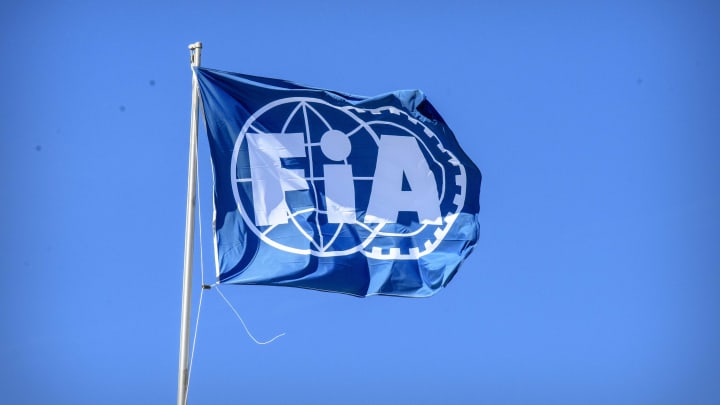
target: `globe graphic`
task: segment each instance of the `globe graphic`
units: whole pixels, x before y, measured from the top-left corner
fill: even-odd
[[[369,257],[381,259],[416,259],[433,251],[447,234],[463,206],[465,194],[465,170],[458,160],[428,127],[402,110],[392,107],[365,109],[345,105],[340,107],[320,98],[308,97],[290,97],[273,101],[252,114],[239,133],[234,146],[231,169],[235,202],[248,230],[269,245],[286,252],[323,257],[341,256],[360,252]],[[402,212],[395,221],[374,223],[366,221],[365,213],[370,201],[381,135],[414,137],[435,178],[442,217],[442,224],[421,223],[412,212]],[[249,148],[253,147],[249,141],[265,134],[272,134],[279,139],[288,136],[302,137],[303,152],[281,159],[282,168],[300,174],[306,185],[296,190],[284,191],[285,221],[262,226],[256,215],[253,187],[259,187],[254,181]],[[328,209],[328,186],[325,171],[338,166],[351,167],[351,186],[354,191],[354,214],[342,221],[331,220]]]

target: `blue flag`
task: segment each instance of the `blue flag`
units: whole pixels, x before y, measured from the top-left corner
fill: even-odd
[[[196,67],[214,173],[214,230],[217,272],[220,283],[289,286],[364,296],[380,294],[413,297],[430,296],[449,283],[478,240],[480,171],[462,150],[443,119],[420,91],[397,91],[373,97],[363,97],[299,85],[292,82]]]

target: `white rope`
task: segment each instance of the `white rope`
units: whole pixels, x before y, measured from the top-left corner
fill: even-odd
[[[194,357],[197,340],[201,310],[205,289],[204,262],[202,219],[202,211],[200,193],[201,188],[199,170],[199,165],[196,165],[196,176],[197,180],[196,185],[196,199],[199,213],[198,218],[199,243],[201,282],[201,288],[195,323],[195,327],[188,369],[188,377],[186,394],[185,399],[186,404],[189,394],[190,384],[190,380]],[[267,341],[262,342],[256,339],[252,334],[244,321],[237,311],[222,293],[218,287],[218,282],[213,285],[221,297],[231,309],[240,321],[249,337],[257,344],[262,345],[268,344],[286,334],[284,332]],[[198,159],[197,149],[194,159]]]
[[[242,317],[241,317],[237,311],[220,290],[217,284],[213,287],[230,308],[240,321],[245,330],[247,334],[255,343],[259,345],[263,345],[268,344],[285,335],[285,332],[281,333],[269,340],[263,342],[256,339],[251,333]]]
[[[187,402],[188,395],[190,386],[190,379],[193,362],[195,350],[197,339],[199,322],[202,304],[204,292],[203,288],[200,293],[198,306],[193,339],[189,364],[188,369],[188,377],[186,393],[185,401]]]
[[[188,377],[185,401],[187,403],[190,385],[190,379],[194,356],[197,340],[202,303],[205,288],[201,288],[205,284],[204,277],[204,265],[203,242],[202,219],[201,197],[200,192],[201,191],[199,169],[199,165],[196,164],[196,199],[199,213],[198,218],[200,261],[201,283],[201,287],[193,337],[190,359],[188,369]],[[198,159],[198,153],[196,148],[195,155],[196,162]]]

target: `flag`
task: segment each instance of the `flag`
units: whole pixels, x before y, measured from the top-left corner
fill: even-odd
[[[362,296],[385,295],[416,297],[431,296],[447,284],[477,243],[481,172],[462,150],[451,130],[420,90],[397,91],[373,97],[362,97],[324,89],[308,87],[287,81],[198,67],[194,71],[197,77],[213,167],[214,195],[214,234],[217,277],[220,283],[289,286]]]

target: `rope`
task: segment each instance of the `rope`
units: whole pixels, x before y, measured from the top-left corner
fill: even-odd
[[[190,359],[188,369],[188,377],[186,395],[186,402],[189,391],[190,385],[190,379],[193,362],[195,350],[197,339],[199,322],[204,292],[204,289],[201,289],[199,300],[194,332],[192,345]]]
[[[199,167],[196,163],[196,199],[199,213],[198,218],[200,261],[201,281],[201,285],[204,286],[205,279],[204,274],[204,265],[202,220],[202,213],[200,193],[201,189],[200,182]],[[188,368],[187,386],[185,400],[186,404],[189,395],[190,381],[192,367],[197,340],[203,297],[205,288],[201,288],[196,318],[190,357]],[[198,152],[196,148],[195,153],[195,159],[198,160]]]
[[[215,289],[223,300],[224,300],[236,316],[239,319],[247,334],[255,343],[259,345],[263,345],[268,344],[285,335],[284,332],[277,335],[271,339],[267,341],[260,341],[255,338],[248,328],[245,322],[242,318],[237,311],[220,290],[216,283]]]
[[[244,328],[247,334],[256,344],[261,345],[269,344],[285,334],[284,332],[267,341],[262,342],[256,339],[252,334],[244,321],[237,311],[220,290],[217,283],[211,286],[205,284],[204,267],[204,261],[202,219],[202,211],[200,193],[201,188],[199,170],[199,165],[196,165],[196,199],[199,213],[198,218],[199,244],[200,256],[201,288],[196,318],[190,357],[188,367],[187,386],[185,400],[185,404],[189,395],[190,384],[190,380],[194,357],[197,340],[202,303],[205,290],[214,286],[216,290],[240,321]],[[198,159],[197,149],[194,158]]]

